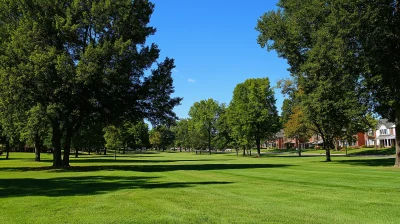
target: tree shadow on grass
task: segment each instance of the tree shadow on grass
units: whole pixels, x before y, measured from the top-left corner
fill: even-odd
[[[45,166],[47,167],[1,167],[0,171],[18,171],[22,172],[31,171],[40,171],[63,172],[77,172],[100,171],[106,170],[111,171],[125,171],[148,172],[166,172],[170,171],[191,170],[199,171],[210,170],[218,170],[241,169],[264,168],[277,168],[286,167],[292,165],[278,164],[180,164],[178,165],[119,165],[79,166],[73,166],[59,169],[51,167]]]
[[[118,158],[117,156],[117,160],[114,160],[114,158],[93,159],[91,158],[71,158],[70,161],[71,164],[78,163],[116,163],[114,164],[123,163],[163,163],[184,162],[193,162],[200,161],[198,162],[205,161],[227,161],[232,159],[199,159],[189,160],[191,159],[183,160],[185,159],[179,160],[180,159],[174,160],[158,160],[138,159],[130,159]],[[41,162],[51,162],[54,160],[50,159],[42,159]],[[30,159],[27,161],[31,161],[34,159]]]
[[[226,161],[231,159],[213,159],[215,160],[209,159],[199,159],[189,160],[191,159],[183,160],[185,159],[181,160],[153,160],[129,159],[125,159],[127,160],[117,158],[117,160],[111,159],[71,159],[70,163],[163,163],[182,162],[193,162],[200,161],[198,162],[205,161]]]
[[[396,154],[396,150],[395,148],[391,148],[375,149],[372,148],[372,149],[361,151],[354,151],[349,154],[349,155],[353,156],[364,155],[394,155]]]
[[[372,159],[366,159],[348,160],[340,160],[334,161],[334,162],[352,165],[359,166],[393,166],[395,162],[395,158],[374,158]]]
[[[132,177],[110,176],[87,176],[83,177],[64,177],[45,179],[35,179],[31,178],[15,179],[0,179],[0,197],[42,196],[56,197],[65,196],[79,196],[101,194],[114,191],[126,189],[146,189],[169,188],[178,188],[191,187],[197,185],[216,185],[229,184],[233,182],[216,181],[196,182],[156,182],[153,180],[157,177]]]

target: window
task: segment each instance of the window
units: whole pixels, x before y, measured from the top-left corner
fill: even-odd
[[[380,129],[380,134],[383,135],[388,135],[389,134],[389,130],[387,129]]]

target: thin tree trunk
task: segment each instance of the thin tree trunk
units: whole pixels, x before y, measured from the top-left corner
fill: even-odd
[[[211,129],[208,134],[209,134],[208,143],[209,153],[211,156]]]
[[[260,146],[261,142],[260,144],[260,139],[256,139],[257,151],[257,157],[260,157],[261,155],[261,148],[260,150],[261,147]]]
[[[107,151],[107,150],[105,146],[103,155],[106,155]]]
[[[6,140],[6,160],[8,160],[9,159],[10,145],[8,140]]]
[[[236,149],[236,156],[238,156],[239,149]]]
[[[53,166],[56,167],[60,167],[64,164],[62,164],[61,153],[61,136],[60,123],[57,121],[53,123],[52,131],[53,137],[52,135],[53,154]]]
[[[246,147],[243,147],[243,156],[246,156]]]
[[[75,150],[75,158],[78,158],[78,153],[79,151],[77,147]]]
[[[40,162],[40,154],[41,150],[42,146],[41,148],[41,143],[40,138],[38,132],[37,134],[36,132],[34,141],[35,153],[35,160],[36,162]]]
[[[396,127],[395,129],[396,139],[396,158],[394,166],[396,167],[400,167],[400,105],[398,105],[395,110],[395,123]]]
[[[116,160],[116,150],[114,150],[114,160]]]

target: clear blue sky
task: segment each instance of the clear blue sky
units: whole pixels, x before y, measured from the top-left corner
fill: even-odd
[[[175,96],[179,96],[184,98],[181,105],[175,108],[175,112],[181,118],[186,118],[190,107],[193,103],[205,99],[212,98],[220,102],[229,104],[235,86],[249,78],[268,77],[274,87],[279,79],[289,77],[288,66],[285,60],[278,57],[275,52],[269,52],[259,46],[256,40],[258,33],[255,29],[258,19],[263,13],[276,8],[276,0],[196,0],[151,0],[155,5],[155,11],[152,16],[151,25],[157,28],[157,33],[149,39],[149,42],[155,42],[161,50],[161,60],[168,56],[175,59],[176,68],[173,73],[175,89]],[[274,90],[279,112],[284,99],[279,90]]]

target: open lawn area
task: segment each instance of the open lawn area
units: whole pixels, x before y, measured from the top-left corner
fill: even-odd
[[[116,162],[112,156],[90,155],[82,155],[78,158],[71,158],[71,169],[51,169],[51,155],[42,154],[43,162],[37,163],[33,162],[34,154],[20,153],[10,153],[10,160],[4,160],[4,155],[0,157],[0,223],[189,223],[364,223],[400,223],[400,170],[392,167],[395,158],[383,157],[333,157],[334,162],[326,163],[323,156],[313,157],[267,156],[259,158],[237,156],[233,154],[196,155],[192,153],[153,153],[144,154],[132,154],[118,157]]]

